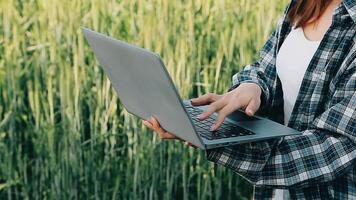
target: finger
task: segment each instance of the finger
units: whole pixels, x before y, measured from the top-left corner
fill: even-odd
[[[253,116],[258,109],[260,105],[260,104],[259,100],[253,99],[251,99],[248,105],[245,110],[245,113],[250,116]]]
[[[168,132],[161,127],[158,121],[155,117],[151,117],[151,121],[153,129],[160,135],[160,138],[165,139],[176,139],[177,137],[173,134]]]
[[[151,120],[150,120],[152,124],[152,126],[155,132],[156,130],[157,134],[158,132],[160,136],[165,132],[167,132],[163,129],[162,128],[159,123],[158,120],[155,119],[157,118],[151,117]]]
[[[232,103],[228,104],[220,110],[218,115],[213,125],[211,126],[210,131],[214,131],[218,129],[224,121],[226,117],[227,116],[236,110],[242,107],[241,103],[231,104]]]
[[[198,119],[203,120],[209,117],[210,115],[224,107],[227,104],[223,101],[219,100],[209,105],[208,109],[202,113],[198,116]]]
[[[143,124],[150,129],[155,132],[157,132],[160,137],[161,138],[165,136],[166,135],[162,135],[164,134],[163,131],[159,130],[157,127],[153,127],[153,126],[150,122],[146,121],[144,121]]]
[[[166,131],[160,134],[161,139],[177,139],[177,137],[171,133],[170,133]]]
[[[220,95],[215,94],[211,93],[209,93],[204,95],[203,95],[197,98],[195,98],[191,99],[191,103],[193,106],[206,105],[216,101],[219,99]]]
[[[196,146],[189,142],[185,142],[185,146],[186,145],[190,147],[197,148]]]
[[[152,124],[148,121],[144,120],[143,123],[145,126],[153,130],[153,128]]]
[[[154,124],[148,121],[144,120],[143,124],[147,127],[153,131],[158,133],[160,136],[161,138],[161,134],[165,131],[163,131],[158,128],[156,123],[158,123],[153,121],[153,120],[151,121],[155,123],[155,125],[152,125]]]
[[[153,117],[152,118],[151,116],[150,121],[154,129],[160,129],[161,128],[159,123],[157,119]]]

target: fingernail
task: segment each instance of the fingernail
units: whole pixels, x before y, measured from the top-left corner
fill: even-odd
[[[213,125],[210,127],[210,131],[214,131],[215,129],[215,125]]]
[[[248,112],[247,110],[248,114],[253,115],[253,114],[252,110],[248,110]]]
[[[202,119],[202,115],[201,114],[196,117],[201,120]]]

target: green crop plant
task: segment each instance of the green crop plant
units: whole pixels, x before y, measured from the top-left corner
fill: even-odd
[[[198,96],[208,92],[224,93],[231,85],[231,76],[258,58],[258,52],[274,28],[288,0],[198,0],[194,1],[148,0],[0,0],[0,199],[183,199],[242,199],[251,197],[252,187],[235,173],[207,162],[204,152],[190,148],[177,141],[164,141],[143,126],[140,120],[125,111],[88,45],[81,32],[81,27],[86,27],[151,50],[160,54],[182,97],[186,99]]]

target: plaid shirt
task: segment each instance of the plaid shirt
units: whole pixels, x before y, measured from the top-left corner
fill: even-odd
[[[302,132],[301,136],[287,136],[283,138],[213,149],[206,152],[208,160],[230,168],[246,179],[254,185],[254,195],[256,199],[273,199],[275,188],[288,189],[291,199],[356,199],[356,169],[354,165],[356,154],[356,49],[355,41],[356,23],[356,0],[344,0],[334,11],[332,24],[322,40],[305,73],[298,96],[289,121],[288,126]],[[259,113],[281,123],[283,119],[283,94],[280,81],[276,72],[276,55],[282,43],[291,30],[291,24],[285,19],[288,12],[295,2],[294,0],[286,10],[276,29],[264,46],[260,54],[262,58],[257,62],[247,66],[240,72],[233,76],[233,85],[230,90],[237,87],[240,83],[249,82],[257,83],[262,88],[262,103]]]

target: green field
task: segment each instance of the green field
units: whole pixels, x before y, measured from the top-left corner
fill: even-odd
[[[207,162],[203,152],[185,146],[179,142],[163,141],[146,129],[139,120],[125,111],[81,33],[80,27],[84,26],[143,47],[153,50],[161,55],[183,98],[190,98],[209,92],[223,93],[228,89],[232,74],[257,58],[259,50],[273,29],[288,0],[199,0],[195,1],[143,0],[131,1],[97,0],[0,0],[0,199],[185,199],[236,199],[251,198],[252,186],[231,171]]]

